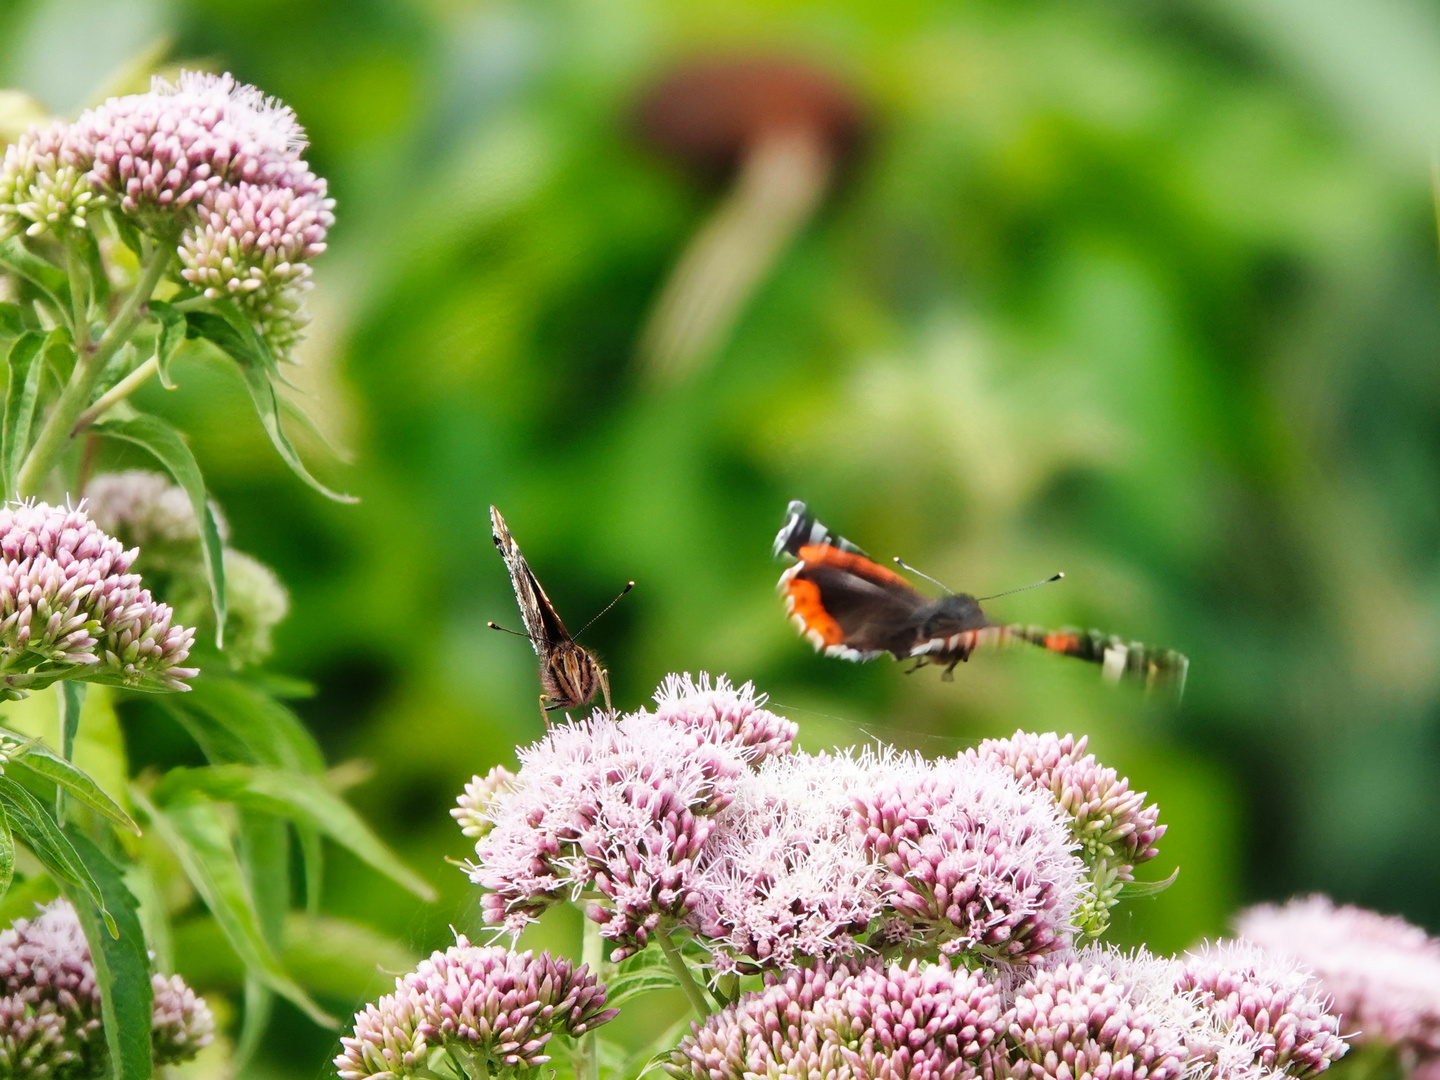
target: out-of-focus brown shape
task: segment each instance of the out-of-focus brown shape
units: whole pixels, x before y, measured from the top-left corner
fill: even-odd
[[[676,383],[700,371],[723,344],[747,299],[819,205],[839,169],[855,159],[863,144],[865,122],[854,96],[832,76],[800,62],[781,59],[735,58],[691,63],[661,79],[644,96],[638,111],[638,127],[643,139],[690,170],[710,180],[732,178],[730,190],[682,254],[656,303],[638,344],[644,376],[654,383]]]

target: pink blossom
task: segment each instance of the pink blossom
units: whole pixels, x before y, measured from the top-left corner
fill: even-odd
[[[187,690],[184,681],[198,673],[181,665],[188,655],[194,631],[171,623],[172,609],[154,600],[137,575],[127,572],[139,549],[125,550],[90,521],[83,509],[72,510],[43,503],[27,503],[0,507],[0,661],[3,665],[4,696],[14,697],[64,678],[77,678],[147,690]]]
[[[769,756],[788,754],[798,733],[798,725],[763,708],[767,696],[756,693],[751,682],[734,688],[725,676],[720,676],[712,683],[709,675],[702,673],[697,680],[688,674],[669,674],[654,695],[656,718],[686,728],[703,730],[708,741],[734,748],[748,763],[757,764]]]
[[[1440,1056],[1440,941],[1400,918],[1334,902],[1318,895],[1294,900],[1283,906],[1263,905],[1242,912],[1235,925],[1239,934],[1268,952],[1291,958],[1312,970],[1331,999],[1331,1010],[1341,1015],[1341,1031],[1356,1033],[1357,1043],[1391,1045],[1413,1063]]]

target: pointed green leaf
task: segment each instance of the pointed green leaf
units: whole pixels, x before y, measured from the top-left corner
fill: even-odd
[[[15,478],[29,446],[35,406],[43,364],[39,358],[47,337],[35,330],[21,335],[11,346],[7,360],[9,376],[4,415],[3,436],[0,440],[0,464],[7,496],[15,495]]]
[[[61,830],[49,812],[29,791],[8,775],[0,775],[0,808],[4,809],[12,827],[50,873],[63,883],[79,887],[101,911],[111,934],[118,933],[111,917],[105,909],[103,897],[95,880],[69,840]]]
[[[67,838],[98,884],[104,899],[104,921],[81,889],[69,884],[64,890],[77,912],[90,947],[101,997],[103,1024],[114,1080],[147,1080],[152,1074],[152,1010],[153,996],[148,953],[138,912],[138,902],[126,886],[121,869],[80,831],[66,829]],[[118,928],[118,935],[106,932],[106,925]]]
[[[290,884],[289,829],[284,819],[261,812],[242,809],[239,815],[241,860],[252,894],[256,900],[262,930],[270,947],[279,954],[283,950],[285,918],[289,908]],[[270,1018],[274,996],[273,991],[251,975],[245,981],[243,1022],[237,1045],[234,1066],[237,1074],[242,1074],[245,1066],[258,1048]]]
[[[75,739],[78,732],[85,691],[85,684],[72,681],[67,681],[61,685],[57,698],[59,703],[59,727],[62,748],[61,755],[65,763],[73,760]]]
[[[1130,881],[1122,883],[1120,894],[1120,898],[1125,899],[1154,896],[1168,889],[1178,878],[1180,869],[1177,865],[1170,875],[1163,880],[1152,882],[1142,882]]]
[[[297,823],[295,827],[299,841],[304,873],[305,895],[305,904],[307,912],[313,916],[319,916],[323,885],[324,857],[322,838],[318,830],[310,826]]]
[[[193,454],[178,430],[164,420],[145,414],[128,419],[107,420],[94,426],[94,432],[141,446],[161,462],[188,496],[200,527],[200,542],[216,620],[216,645],[222,648],[226,608],[222,545],[217,524],[207,498],[202,474]]]
[[[236,763],[272,766],[317,774],[324,772],[325,762],[319,746],[295,713],[261,688],[244,679],[204,674],[193,681],[191,693],[163,700],[196,739],[213,764]]]
[[[63,270],[29,251],[17,236],[0,242],[0,267],[7,268],[37,289],[59,318],[68,319],[70,315],[70,295],[67,275]]]
[[[279,402],[272,381],[278,371],[278,364],[268,347],[233,304],[216,303],[212,311],[191,311],[186,314],[191,335],[210,341],[236,362],[260,420],[275,449],[297,477],[328,498],[342,502],[357,502],[353,497],[332,491],[310,473],[287,436],[281,423]]]
[[[170,375],[171,362],[187,338],[187,322],[184,314],[169,304],[152,300],[147,307],[159,324],[156,336],[154,358],[156,358],[159,378],[165,389],[174,389],[176,385]]]
[[[318,1024],[332,1028],[337,1022],[325,1013],[281,967],[265,937],[258,914],[222,817],[215,805],[198,795],[171,803],[162,810],[157,808],[137,789],[131,796],[150,820],[157,834],[166,841],[246,968],[277,993],[297,1005]]]
[[[14,770],[18,776],[31,775],[44,778],[84,805],[89,807],[121,827],[140,835],[140,828],[127,812],[118,804],[85,772],[56,754],[41,742],[32,741],[14,756],[6,768]],[[24,738],[17,733],[16,738]]]
[[[0,900],[8,893],[13,880],[15,860],[14,838],[6,815],[2,806],[0,806]]]
[[[293,772],[240,765],[227,765],[192,769],[178,768],[170,771],[154,792],[157,802],[186,797],[187,792],[198,791],[216,799],[234,802],[238,805],[281,815],[318,830],[423,900],[434,900],[435,894],[431,886],[401,862],[348,804],[313,776]]]

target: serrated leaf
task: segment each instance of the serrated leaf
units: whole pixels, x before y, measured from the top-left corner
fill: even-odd
[[[68,839],[104,895],[104,921],[81,889],[69,884],[65,891],[77,913],[89,943],[102,1003],[102,1019],[114,1080],[148,1080],[153,1073],[151,1032],[153,995],[147,947],[138,913],[138,902],[125,885],[122,870],[85,835],[74,829],[65,831]]]
[[[179,431],[167,422],[156,417],[139,415],[129,419],[107,420],[94,426],[95,433],[130,442],[146,450],[159,460],[188,496],[199,526],[201,548],[216,621],[216,646],[222,648],[226,609],[222,543],[215,518],[207,497],[203,477],[195,457]]]
[[[380,840],[353,809],[312,775],[240,765],[226,765],[192,769],[178,768],[170,771],[155,790],[156,801],[163,803],[172,798],[183,798],[190,792],[201,792],[214,799],[233,802],[239,806],[280,815],[314,828],[353,853],[364,862],[424,900],[434,900],[435,890],[409,868]]]
[[[121,827],[140,835],[140,828],[130,815],[103,790],[90,775],[62,758],[40,742],[32,741],[5,766],[21,774],[28,773],[51,782],[80,803],[89,807]],[[16,738],[24,738],[17,733]]]
[[[118,933],[112,918],[105,909],[104,901],[98,885],[71,842],[61,830],[47,809],[24,787],[9,775],[0,775],[0,808],[4,808],[12,828],[29,847],[45,868],[62,883],[79,887],[100,910],[112,935]]]
[[[14,840],[7,816],[0,805],[0,900],[8,893],[13,879],[15,863],[15,853]]]
[[[1155,896],[1169,888],[1178,878],[1180,869],[1178,865],[1168,877],[1162,880],[1153,882],[1139,882],[1131,881],[1122,883],[1119,897],[1125,899]]]
[[[296,715],[262,688],[243,679],[205,674],[193,680],[191,693],[162,700],[200,744],[212,764],[235,763],[271,766],[318,774],[324,771],[325,763],[321,749]]]
[[[9,375],[3,422],[3,434],[0,438],[0,467],[7,497],[16,495],[15,479],[29,446],[33,418],[43,364],[40,358],[47,337],[35,330],[21,334],[11,346],[7,359]]]
[[[280,965],[265,937],[257,910],[218,807],[202,797],[193,796],[158,809],[137,789],[131,795],[180,862],[187,875],[246,968],[278,994],[290,1000],[321,1026],[332,1027],[337,1023],[317,1005]]]
[[[260,420],[275,449],[297,477],[325,496],[339,502],[357,502],[353,497],[332,491],[310,473],[287,436],[281,423],[279,402],[272,381],[279,368],[272,352],[234,305],[217,303],[213,310],[186,312],[191,335],[210,341],[236,362]]]
[[[175,389],[176,385],[170,375],[171,363],[186,339],[188,326],[185,315],[172,305],[157,301],[150,301],[148,311],[157,319],[159,325],[156,335],[154,356],[156,360],[159,379],[166,389]]]

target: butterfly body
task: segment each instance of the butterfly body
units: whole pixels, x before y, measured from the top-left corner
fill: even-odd
[[[1106,677],[1116,681],[1125,677],[1182,686],[1189,660],[1171,650],[1155,649],[1096,631],[1050,630],[1043,627],[991,623],[974,595],[952,592],[934,601],[925,597],[896,572],[871,560],[860,548],[824,527],[799,500],[789,503],[786,521],[776,538],[774,552],[797,560],[782,575],[778,585],[790,616],[802,634],[824,654],[861,662],[889,653],[898,660],[913,660],[911,671],[929,664],[944,665],[943,679],[951,679],[954,668],[980,647],[1003,647],[1018,641],[1102,665]]]
[[[581,706],[592,700],[598,691],[603,693],[607,709],[611,708],[608,675],[593,654],[574,641],[520,550],[498,510],[490,506],[493,539],[505,562],[520,610],[525,632],[540,662],[539,672],[542,691],[539,701],[542,712]]]

